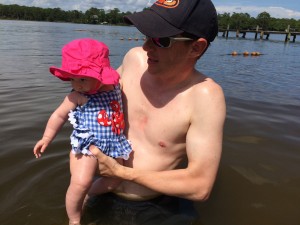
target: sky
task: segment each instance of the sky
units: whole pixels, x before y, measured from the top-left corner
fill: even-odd
[[[249,16],[256,17],[260,13],[264,11],[269,13],[271,17],[278,18],[293,18],[299,21],[300,17],[300,0],[286,0],[284,1],[274,0],[212,0],[216,8],[218,13],[247,13],[251,15]],[[122,12],[132,11],[131,12],[137,11],[141,11],[143,8],[151,6],[156,0],[0,0],[0,4],[10,5],[11,4],[15,4],[27,6],[32,6],[44,8],[60,8],[65,11],[72,10],[78,10],[84,12],[92,7],[103,9],[107,10],[117,8]]]

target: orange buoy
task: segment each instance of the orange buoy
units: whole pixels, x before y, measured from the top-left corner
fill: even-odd
[[[235,56],[239,54],[235,51],[234,51],[230,54],[233,56]]]
[[[244,57],[245,56],[248,56],[250,54],[248,53],[250,52],[247,51],[243,52]]]

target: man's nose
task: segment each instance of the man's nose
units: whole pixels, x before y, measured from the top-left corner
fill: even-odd
[[[151,39],[152,38],[146,38],[146,39],[143,45],[143,49],[146,51],[148,51],[155,48],[155,46]]]

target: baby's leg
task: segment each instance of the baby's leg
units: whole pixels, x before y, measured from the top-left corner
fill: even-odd
[[[67,191],[66,198],[66,208],[70,223],[71,224],[79,224],[80,222],[81,215],[83,202],[86,195],[92,183],[93,179],[97,166],[97,160],[93,156],[77,155],[70,153],[70,165],[71,179],[69,187]]]
[[[85,199],[84,204],[88,201],[89,198],[94,196],[106,193],[111,191],[118,187],[121,182],[121,179],[110,177],[101,177],[97,179],[92,183],[92,184]],[[117,162],[123,165],[123,159],[116,159]]]

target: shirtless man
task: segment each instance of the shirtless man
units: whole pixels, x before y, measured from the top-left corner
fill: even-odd
[[[169,7],[170,1],[158,1],[148,10],[125,17],[126,21],[136,26],[147,38],[143,46],[131,49],[125,56],[122,64],[118,70],[122,78],[127,125],[127,138],[132,142],[133,152],[129,160],[123,162],[125,166],[121,166],[113,159],[104,155],[95,147],[89,148],[98,159],[100,174],[104,176],[115,177],[124,180],[109,198],[121,197],[114,204],[125,205],[126,211],[131,211],[129,202],[134,202],[135,205],[150,202],[157,205],[153,208],[162,206],[160,213],[168,216],[154,223],[150,218],[150,224],[191,224],[190,220],[186,220],[181,217],[171,217],[180,213],[178,203],[181,198],[196,201],[202,201],[207,200],[210,194],[216,177],[222,150],[223,127],[226,111],[224,95],[220,86],[211,79],[195,69],[196,62],[204,53],[217,34],[217,15],[214,7],[210,0],[177,0]],[[137,212],[131,212],[133,222],[128,224],[149,224],[140,220]],[[90,194],[97,194],[97,180],[91,189]],[[187,167],[178,168],[181,161],[187,158]],[[114,212],[112,204],[103,206]],[[159,218],[154,212],[148,217]],[[164,209],[163,202],[169,202]],[[167,215],[164,210],[173,212]],[[164,200],[157,200],[162,195]],[[124,222],[124,215],[119,215]],[[172,209],[176,205],[177,211]]]

